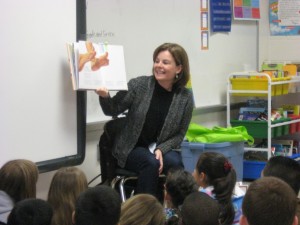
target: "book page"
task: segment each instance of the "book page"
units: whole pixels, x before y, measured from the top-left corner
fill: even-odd
[[[74,58],[75,60],[74,51],[74,44],[72,43],[66,43],[67,50],[69,63],[70,69],[70,71],[72,83],[73,90],[77,90],[76,75],[76,71],[74,65],[75,67]]]
[[[79,41],[78,46],[78,57],[77,61],[78,67],[78,89],[90,90],[96,89],[100,87],[105,87],[109,90],[127,90],[127,84],[125,67],[124,52],[122,46],[113,45],[97,44],[83,41]]]

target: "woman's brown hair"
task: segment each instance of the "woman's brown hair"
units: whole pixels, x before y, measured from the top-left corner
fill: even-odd
[[[182,69],[180,73],[179,75],[178,73],[178,78],[175,79],[174,83],[174,87],[177,88],[184,88],[190,79],[190,69],[188,56],[184,48],[181,46],[175,43],[164,43],[156,48],[153,54],[153,61],[154,63],[159,53],[165,51],[169,51],[175,60],[176,66],[180,66],[181,64]],[[153,73],[154,75],[154,71],[152,71]]]

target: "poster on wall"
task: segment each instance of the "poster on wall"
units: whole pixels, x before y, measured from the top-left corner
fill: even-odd
[[[300,0],[269,0],[269,18],[270,30],[270,34],[274,36],[291,36],[300,35]]]
[[[209,37],[209,27],[208,23],[209,19],[208,8],[208,0],[200,0],[200,8],[201,26],[201,50],[207,50],[209,49],[208,45]]]
[[[245,20],[256,20],[260,19],[260,7],[259,0],[234,0],[233,3],[234,19]]]
[[[210,7],[211,27],[211,31],[214,32],[230,32],[231,30],[231,22],[232,12],[231,7],[230,0],[210,0]]]

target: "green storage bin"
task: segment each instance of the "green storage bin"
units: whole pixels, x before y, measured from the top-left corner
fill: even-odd
[[[289,133],[290,129],[290,124],[282,126],[283,128],[283,135],[288,135],[290,132]],[[290,121],[293,119],[289,118],[284,118],[284,122]]]
[[[248,134],[255,138],[267,138],[268,136],[267,130],[268,126],[267,121],[253,121],[231,120],[231,126],[234,127],[238,126],[242,126],[246,127]],[[280,126],[272,128],[271,131],[271,137],[273,138],[289,134],[289,125],[283,125],[285,126]],[[272,124],[285,122],[291,119],[289,118],[283,118],[272,122]]]
[[[289,134],[289,130],[290,126],[289,124],[287,125],[285,125],[273,128],[272,130],[274,130],[274,137],[278,137],[280,136],[287,135]],[[281,118],[281,119],[273,121],[272,124],[281,123],[286,122],[291,120],[291,118]]]

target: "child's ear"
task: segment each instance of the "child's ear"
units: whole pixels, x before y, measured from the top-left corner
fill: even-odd
[[[297,215],[295,215],[293,223],[293,225],[297,225],[298,223],[298,219]]]
[[[72,223],[75,224],[75,211],[73,211],[72,214]]]
[[[247,219],[244,215],[241,215],[239,222],[240,225],[249,225]]]
[[[206,174],[203,172],[201,172],[200,175],[200,179],[202,182],[206,180]]]
[[[200,186],[205,187],[207,184],[207,175],[203,172],[201,172],[199,176]]]

